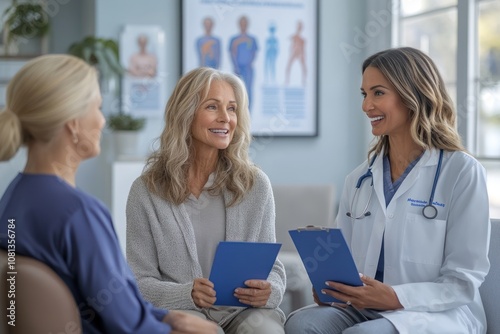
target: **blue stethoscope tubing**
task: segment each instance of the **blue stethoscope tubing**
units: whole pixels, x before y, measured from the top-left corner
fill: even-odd
[[[350,211],[345,214],[352,219],[361,219],[371,215],[371,212],[368,210],[373,192],[373,182],[372,171],[373,164],[377,156],[375,155],[372,159],[365,174],[361,175],[357,182],[355,187],[355,191],[351,203]],[[369,197],[362,214],[359,216],[355,216],[353,213],[354,203],[359,194],[360,189],[363,181],[368,177],[372,177],[371,187],[371,191]]]
[[[443,157],[443,148],[440,151],[439,159],[435,175],[431,192],[428,203],[422,210],[422,214],[425,218],[429,219],[433,219],[437,216],[438,212],[437,208],[433,203],[437,183],[439,179],[440,173]],[[368,169],[366,173],[360,176],[355,186],[356,190],[353,199],[353,203],[356,195],[357,191],[359,190],[364,180],[369,177],[372,177],[372,181],[371,186],[373,187],[372,167],[377,155],[375,155],[372,159],[369,165]],[[362,215],[358,217],[355,217],[352,212],[353,204],[352,202],[351,206],[351,212],[347,212],[346,215],[352,218],[357,219],[361,219],[372,214],[367,210],[371,197],[371,193],[369,199]]]
[[[438,212],[436,206],[434,206],[433,202],[436,186],[439,178],[441,166],[442,165],[443,153],[443,149],[441,149],[440,152],[439,159],[435,175],[431,193],[430,196],[428,204],[422,209],[422,213],[425,218],[429,219],[433,219],[437,216]]]

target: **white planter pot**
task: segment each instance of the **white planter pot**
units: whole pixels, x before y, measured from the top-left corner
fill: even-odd
[[[114,131],[113,136],[114,134],[114,147],[115,153],[118,158],[131,158],[139,156],[139,137],[140,131]]]

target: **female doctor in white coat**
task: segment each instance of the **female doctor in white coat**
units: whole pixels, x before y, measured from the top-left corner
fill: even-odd
[[[485,170],[474,158],[465,152],[456,129],[456,113],[441,76],[432,60],[416,49],[406,47],[382,51],[367,58],[362,67],[363,74],[361,92],[364,98],[362,107],[371,124],[376,141],[369,151],[367,160],[347,176],[337,218],[337,222],[348,243],[364,284],[360,287],[353,287],[335,282],[326,282],[323,292],[345,302],[326,306],[314,298],[319,306],[306,307],[290,315],[286,324],[286,333],[440,333],[486,333],[486,321],[479,289],[489,269],[488,252],[490,232],[489,210]]]

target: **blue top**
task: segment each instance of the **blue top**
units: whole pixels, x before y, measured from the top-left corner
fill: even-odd
[[[384,194],[385,198],[386,206],[388,206],[394,195],[402,183],[413,168],[418,162],[422,156],[422,154],[409,164],[401,176],[393,183],[392,180],[391,173],[390,164],[388,156],[384,156],[383,164]],[[376,274],[374,278],[382,282],[383,281],[384,261],[384,239],[382,239],[382,245],[378,264]]]
[[[15,226],[15,250],[17,254],[28,256],[43,262],[53,269],[68,286],[74,297],[79,308],[84,333],[170,333],[171,327],[161,321],[168,311],[155,308],[143,299],[138,289],[133,275],[120,249],[109,212],[102,203],[93,197],[71,186],[57,176],[36,174],[20,174],[10,184],[0,201],[0,248],[7,249],[7,227],[9,219],[13,219]]]

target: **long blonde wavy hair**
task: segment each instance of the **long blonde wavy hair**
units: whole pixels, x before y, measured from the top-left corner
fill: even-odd
[[[251,140],[250,129],[250,119],[248,105],[248,96],[243,82],[235,75],[206,67],[202,67],[190,71],[179,80],[166,106],[165,113],[165,126],[160,138],[160,147],[148,157],[143,177],[149,190],[168,201],[178,205],[186,200],[190,193],[188,186],[188,170],[193,160],[194,152],[192,141],[191,127],[196,111],[202,102],[207,96],[211,83],[215,81],[223,81],[229,84],[233,89],[237,105],[237,123],[232,141],[226,149],[219,151],[219,157],[216,167],[214,184],[207,190],[212,194],[218,194],[224,189],[229,190],[232,195],[232,199],[226,206],[231,206],[241,201],[244,195],[253,185],[257,169],[249,159],[248,151]]]
[[[418,50],[410,47],[402,47],[381,51],[367,58],[362,64],[362,73],[369,67],[377,68],[395,88],[410,113],[410,128],[412,140],[424,149],[434,148],[450,151],[465,151],[457,130],[456,115],[452,100],[447,91],[443,80],[436,66],[430,57]],[[379,154],[383,149],[387,154],[389,147],[389,140],[387,136],[380,136],[368,152],[368,157],[374,154]]]

